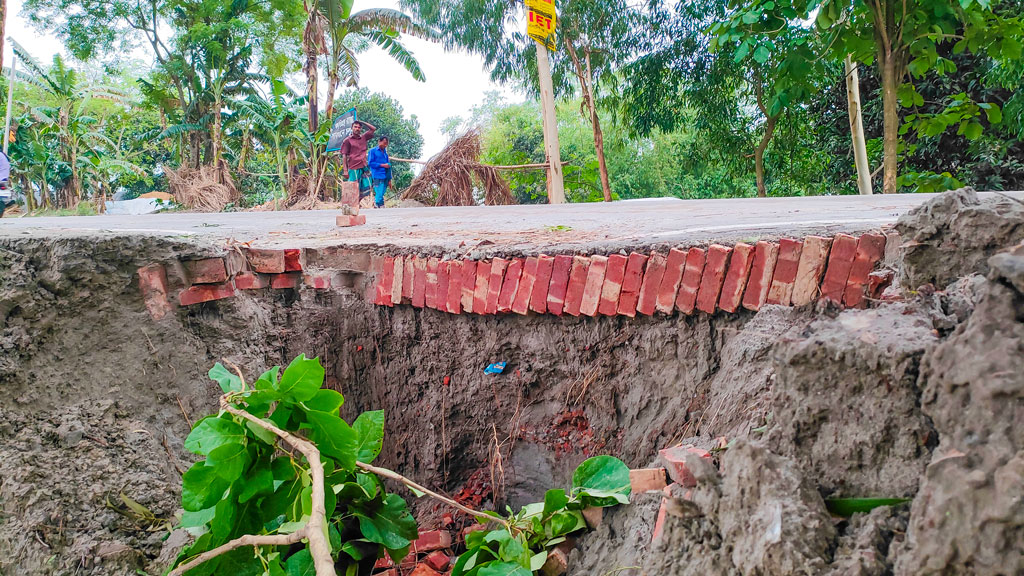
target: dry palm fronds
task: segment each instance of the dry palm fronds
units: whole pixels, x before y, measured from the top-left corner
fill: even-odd
[[[217,166],[202,166],[197,169],[186,167],[182,167],[176,170],[169,168],[165,168],[168,180],[168,185],[177,202],[192,210],[207,212],[214,212],[223,210],[227,204],[238,201],[240,195],[232,180],[227,165],[222,162]]]
[[[454,140],[439,153],[431,158],[426,164],[420,174],[403,194],[402,199],[416,200],[428,205],[445,206],[467,206],[476,204],[473,193],[475,184],[483,188],[486,205],[514,204],[514,200],[509,185],[495,167],[483,164],[479,161],[482,151],[481,139],[478,130],[471,129]]]

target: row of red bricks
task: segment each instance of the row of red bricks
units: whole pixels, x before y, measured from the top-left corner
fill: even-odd
[[[832,238],[809,236],[802,240],[784,239],[777,243],[762,241],[755,244],[739,243],[732,247],[714,244],[707,248],[672,249],[666,253],[597,256],[540,256],[509,259],[496,258],[487,261],[391,256],[379,257],[374,264],[376,275],[374,302],[379,305],[407,304],[455,313],[541,313],[595,316],[672,314],[675,310],[688,315],[697,310],[710,314],[718,310],[734,312],[741,307],[756,311],[765,304],[804,305],[820,298],[848,307],[861,307],[867,294],[883,282],[880,275],[872,276],[873,269],[885,252],[886,235],[868,233],[858,237],[840,234]]]
[[[307,272],[304,251],[300,249],[245,249],[240,252],[233,252],[226,256],[190,260],[181,263],[180,282],[186,285],[178,294],[178,304],[185,306],[234,297],[238,290],[277,289],[296,289],[303,285],[316,289],[329,289],[331,285],[331,274]],[[154,263],[138,268],[140,287],[146,305],[154,319],[159,319],[172,310],[167,269],[163,263]]]

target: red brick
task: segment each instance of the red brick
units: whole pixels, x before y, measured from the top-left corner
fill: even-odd
[[[799,306],[808,304],[817,298],[819,291],[819,285],[825,269],[831,243],[831,239],[817,236],[809,236],[804,239],[802,251],[796,278],[793,284],[792,305]]]
[[[461,313],[462,284],[463,278],[463,261],[459,260],[450,261],[448,289],[446,308],[447,312],[457,314]]]
[[[579,316],[585,288],[587,283],[588,272],[590,265],[590,259],[582,256],[573,256],[563,310],[564,313],[574,316]]]
[[[347,206],[350,213],[353,215],[359,214],[359,202],[360,204],[359,186],[357,182],[341,182],[341,203]]]
[[[740,306],[744,290],[746,287],[754,255],[754,246],[746,243],[738,243],[734,247],[719,299],[719,308],[731,313],[736,311]]]
[[[301,282],[301,273],[288,272],[286,273],[271,275],[271,289],[294,289],[298,288]]]
[[[426,556],[424,562],[433,569],[437,571],[442,572],[446,570],[450,563],[451,559],[446,553],[440,550],[435,550]]]
[[[350,215],[340,214],[336,216],[336,225],[339,227],[349,227],[363,225],[366,223],[366,214]]]
[[[872,272],[868,276],[866,288],[866,297],[872,299],[881,299],[885,300],[890,299],[888,294],[883,294],[892,283],[894,276],[893,270],[885,269]],[[899,293],[892,295],[894,299],[899,299]]]
[[[427,258],[426,281],[425,304],[427,308],[438,309],[437,297],[438,267],[441,259],[434,257]]]
[[[755,311],[759,310],[766,302],[777,260],[779,251],[778,244],[763,241],[758,241],[755,248],[752,266],[747,285],[742,302],[744,308]]]
[[[409,575],[410,576],[442,576],[441,574],[433,569],[425,563],[417,565]]]
[[[590,257],[590,264],[587,274],[587,279],[580,305],[580,313],[592,317],[597,315],[601,301],[608,263],[608,258],[603,256],[595,255]]]
[[[290,272],[303,270],[305,265],[305,255],[303,249],[284,249],[285,263],[285,271]]]
[[[168,298],[166,270],[163,265],[154,263],[138,268],[139,283],[145,305],[154,320],[159,320],[173,310]]]
[[[330,274],[326,273],[321,273],[319,274],[303,274],[303,283],[312,289],[321,290],[330,289],[332,280]],[[235,280],[236,288],[238,287],[238,279],[237,276]]]
[[[463,260],[462,290],[461,305],[464,312],[469,313],[474,312],[474,301],[477,273],[478,262],[474,260]]]
[[[614,316],[617,312],[618,302],[621,292],[622,284],[625,274],[625,269],[629,259],[625,256],[620,254],[613,254],[608,257],[607,267],[605,274],[605,280],[602,287],[600,304],[598,310],[600,314],[607,316]]]
[[[392,302],[391,297],[393,284],[394,264],[394,257],[390,256],[385,256],[380,260],[377,276],[377,285],[375,295],[375,304],[382,305],[391,306]]]
[[[427,262],[425,259],[417,257],[414,261],[414,275],[412,305],[415,307],[422,308],[425,306],[426,284],[426,270]]]
[[[393,304],[401,304],[403,300],[403,285],[405,266],[405,259],[402,257],[396,257],[394,263],[394,269],[392,283],[391,299]]]
[[[257,274],[249,272],[241,272],[234,279],[235,289],[242,290],[262,289],[270,286],[270,281],[267,275]]]
[[[436,305],[436,309],[443,311],[447,311],[448,303],[448,293],[450,281],[450,261],[443,260],[438,263],[437,278],[437,291],[435,299]]]
[[[527,314],[535,283],[539,262],[538,257],[528,257],[525,262],[523,271],[512,307],[512,312],[523,315]]]
[[[435,531],[424,532],[420,533],[419,537],[412,545],[411,552],[418,554],[443,549],[450,549],[452,545],[452,540],[450,532],[443,530],[433,530]]]
[[[473,301],[473,312],[477,314],[486,314],[486,303],[488,294],[491,272],[491,262],[481,261],[477,265],[477,273],[475,281],[475,285]]]
[[[692,248],[687,251],[685,263],[675,304],[677,309],[684,314],[692,314],[694,310],[706,260],[705,251],[699,248]]]
[[[617,307],[616,313],[630,317],[635,317],[644,275],[644,271],[649,256],[633,252],[628,257]]]
[[[842,304],[843,296],[857,251],[858,238],[843,234],[837,234],[833,241],[824,277],[821,286],[821,296],[823,300],[839,305]]]
[[[566,574],[568,566],[568,556],[575,546],[575,541],[571,539],[562,542],[549,550],[547,557],[540,571],[540,576],[561,576]]]
[[[867,285],[869,275],[886,251],[886,237],[879,234],[865,234],[859,238],[855,257],[851,267],[850,274],[844,292],[843,299],[846,306],[852,308],[860,308],[864,303],[865,286]]]
[[[660,287],[663,280],[667,261],[665,256],[659,253],[652,253],[648,261],[646,269],[638,298],[637,308],[637,312],[649,316],[655,313]]]
[[[491,263],[487,295],[484,314],[496,314],[498,310],[498,300],[500,295],[504,274],[509,261],[499,258],[494,258]]]
[[[671,248],[665,262],[665,269],[660,284],[657,288],[656,310],[668,315],[674,312],[676,301],[686,262],[687,251],[676,248]]]
[[[641,493],[651,491],[658,491],[663,490],[668,483],[665,468],[659,467],[658,468],[632,469],[629,473],[631,489],[631,493]]]
[[[389,555],[385,552],[383,556],[377,559],[374,565],[374,569],[379,569],[390,568],[394,566],[393,562]]]
[[[664,530],[664,525],[667,518],[667,512],[669,503],[669,499],[671,496],[671,486],[667,486],[662,490],[663,494],[662,500],[652,533],[652,543],[659,542]]]
[[[233,284],[229,282],[221,284],[200,284],[194,285],[179,294],[179,301],[182,306],[187,306],[231,297],[235,296],[235,290]]]
[[[246,258],[252,271],[260,273],[281,273],[285,272],[285,259],[283,250],[261,249],[246,249]]]
[[[402,284],[402,295],[403,301],[410,302],[412,301],[414,289],[415,270],[414,263],[414,257],[410,256],[404,258],[404,266]]]
[[[793,286],[796,276],[802,251],[802,241],[784,238],[780,240],[777,262],[767,298],[767,303],[787,306],[791,304]]]
[[[669,477],[674,482],[684,487],[689,488],[696,486],[697,482],[696,478],[686,463],[686,458],[696,456],[700,458],[710,459],[711,456],[709,452],[690,446],[677,446],[660,450],[659,454]]]
[[[604,508],[593,506],[592,507],[584,508],[581,512],[589,528],[593,530],[602,524]]]
[[[189,273],[192,284],[208,284],[223,283],[227,281],[229,277],[224,259],[217,257],[190,261],[186,262],[186,267]]]
[[[510,261],[506,269],[502,286],[499,296],[498,301],[497,311],[503,313],[510,312],[517,292],[524,264],[524,259],[517,258]]]
[[[552,314],[559,316],[563,313],[570,274],[573,262],[573,257],[566,255],[556,255],[554,260],[547,298],[547,311]]]
[[[551,278],[553,271],[554,258],[546,255],[540,255],[538,258],[536,279],[534,285],[531,295],[530,309],[535,312],[542,314],[547,312],[547,301]]]

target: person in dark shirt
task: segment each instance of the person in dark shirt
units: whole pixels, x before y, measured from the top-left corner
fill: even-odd
[[[384,208],[384,195],[386,191],[391,185],[391,168],[389,156],[387,152],[387,148],[389,141],[388,136],[381,136],[378,140],[378,145],[369,152],[368,159],[368,163],[373,180],[373,186],[375,194],[375,207],[380,208]]]
[[[367,159],[368,142],[375,133],[377,128],[368,122],[357,121],[352,124],[352,134],[343,141],[340,150],[343,168],[342,176],[350,181],[358,182],[361,194],[370,189],[370,178]],[[362,132],[365,125],[369,130]]]

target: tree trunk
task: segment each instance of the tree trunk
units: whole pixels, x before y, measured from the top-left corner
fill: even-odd
[[[337,69],[337,64],[335,64],[333,68],[329,71],[328,80],[328,86],[327,97],[325,105],[325,114],[328,122],[332,119],[333,113],[333,108],[335,97],[335,93],[338,87],[339,81]]]
[[[768,116],[765,125],[765,131],[759,144],[755,150],[755,169],[758,197],[766,197],[765,173],[764,166],[764,154],[770,142],[779,116]]]
[[[211,138],[212,156],[213,160],[212,165],[219,168],[221,157],[222,104],[219,94],[214,103],[214,120]],[[218,169],[218,182],[220,179],[220,172]]]
[[[311,135],[318,130],[318,78],[317,55],[312,52],[308,52],[306,61],[308,104],[308,124]]]
[[[581,89],[582,98],[588,108],[593,131],[593,137],[599,168],[599,173],[604,200],[608,203],[612,200],[608,173],[603,143],[603,134],[594,99],[592,81],[592,72],[589,52],[585,53],[586,63],[586,70],[582,65],[572,44],[567,38],[563,41],[573,62]]]
[[[2,70],[3,64],[3,58],[4,48],[6,44],[5,39],[5,27],[7,12],[7,0],[0,0],[0,70]]]
[[[847,54],[845,61],[846,80],[848,96],[848,103],[852,143],[853,147],[857,174],[858,190],[861,195],[872,195],[872,189],[871,178],[866,149],[863,127],[859,86],[859,77],[857,66]]]
[[[883,108],[884,112],[883,123],[883,193],[888,194],[897,193],[899,130],[899,117],[897,92],[899,81],[896,61],[890,51],[884,51],[879,62],[883,95]]]

